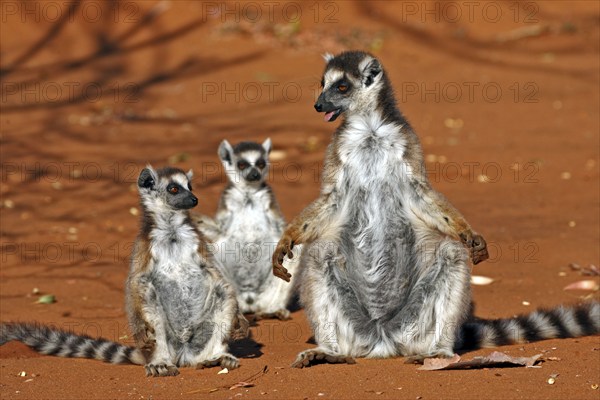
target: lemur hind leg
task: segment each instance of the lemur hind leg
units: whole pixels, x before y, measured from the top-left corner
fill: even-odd
[[[315,341],[319,347],[300,352],[291,367],[301,368],[320,363],[342,363],[355,364],[353,356],[361,356],[354,349],[359,340],[354,328],[356,321],[347,318],[344,310],[353,306],[339,290],[343,277],[345,265],[345,258],[340,254],[336,241],[316,241],[305,248],[302,257],[301,278],[300,299],[313,329]]]
[[[147,339],[151,342],[152,352],[149,362],[144,366],[146,375],[155,377],[162,376],[175,376],[180,373],[173,361],[173,355],[174,351],[173,346],[169,343],[165,324],[167,320],[164,310],[160,303],[155,301],[148,301],[145,309],[147,318],[152,330],[151,337]],[[149,299],[155,299],[157,295],[154,285],[148,283],[149,291],[147,295]]]
[[[187,364],[195,366],[200,369],[218,366],[230,369],[234,369],[239,367],[239,360],[234,356],[228,352],[227,343],[228,332],[232,327],[210,322],[205,324],[197,329],[198,340],[190,343],[190,349],[193,356]]]
[[[392,334],[393,340],[398,344],[401,354],[415,360],[431,357],[451,357],[454,353],[454,347],[460,327],[468,317],[471,299],[470,284],[470,268],[468,262],[469,254],[462,244],[446,237],[437,243],[420,243],[423,250],[417,254],[417,260],[422,266],[417,268],[418,276],[415,280],[407,302],[400,312],[387,323],[386,331]]]
[[[186,364],[194,366],[201,369],[220,365],[222,368],[234,369],[239,367],[239,360],[234,356],[228,352],[228,341],[231,336],[232,331],[235,329],[234,325],[235,317],[238,312],[237,302],[233,293],[223,302],[214,304],[215,309],[211,310],[212,320],[200,321],[195,328],[194,335],[189,344],[189,351],[186,357]],[[217,288],[217,292],[221,291],[226,292],[225,288]]]
[[[164,325],[164,321],[156,321],[154,328],[154,339],[152,355],[149,362],[144,365],[146,376],[158,377],[159,376],[175,376],[179,374],[179,371],[177,367],[173,362],[173,358],[172,353],[174,352],[173,347],[169,344]]]
[[[272,275],[267,278],[267,279],[263,287],[263,291],[258,297],[254,306],[255,311],[254,316],[255,320],[275,318],[282,320],[286,320],[290,319],[290,312],[287,308],[293,289],[293,283],[286,282]],[[291,270],[292,275],[296,273],[296,270]]]

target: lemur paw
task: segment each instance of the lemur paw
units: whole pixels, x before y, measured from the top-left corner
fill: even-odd
[[[144,353],[151,354],[153,351],[155,347],[156,341],[154,340],[148,340],[144,342],[140,348],[140,350]]]
[[[274,317],[282,321],[291,319],[290,315],[290,311],[286,309],[282,309],[274,313],[273,314]]]
[[[273,268],[273,274],[277,277],[286,281],[289,282],[291,278],[291,274],[288,271],[283,265],[283,262],[286,255],[290,258],[293,258],[292,250],[294,246],[294,241],[291,236],[284,233],[284,234],[278,243],[276,248],[273,254],[272,260]]]
[[[151,377],[168,376],[175,376],[179,374],[178,368],[174,365],[163,363],[158,364],[147,364],[144,366],[146,373],[147,377],[153,376]]]
[[[475,233],[473,236],[473,244],[471,248],[471,257],[474,264],[477,264],[488,259],[489,257],[487,248],[487,244],[484,238],[479,234]]]
[[[240,364],[239,360],[237,358],[230,354],[225,354],[221,357],[220,362],[220,366],[223,368],[228,368],[229,370],[238,368]]]
[[[223,368],[231,369],[235,369],[239,367],[239,360],[235,357],[228,353],[226,353],[215,359],[208,360],[198,363],[196,366],[197,369],[212,368],[210,367],[220,366]]]
[[[289,310],[285,309],[283,309],[275,312],[269,313],[256,313],[254,317],[256,321],[263,319],[268,319],[275,318],[283,321],[291,319]]]
[[[156,343],[154,332],[152,328],[147,327],[147,328],[141,331],[134,334],[135,341],[138,348],[148,357],[153,353]]]
[[[460,234],[460,238],[470,251],[471,258],[474,264],[477,264],[488,259],[489,257],[487,248],[487,244],[484,238],[479,234],[471,231],[467,231]]]
[[[330,354],[318,349],[311,349],[299,353],[295,361],[291,365],[292,368],[301,368],[308,367],[312,365],[323,363],[329,363],[334,364],[338,363],[355,364],[356,362],[353,357],[347,356],[343,356]]]

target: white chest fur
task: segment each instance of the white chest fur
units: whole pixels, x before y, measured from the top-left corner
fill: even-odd
[[[168,275],[182,273],[189,273],[190,270],[196,270],[201,260],[198,254],[199,241],[196,233],[190,225],[184,223],[185,216],[174,216],[170,221],[163,221],[157,220],[157,226],[150,232],[150,239],[151,245],[150,250],[152,257],[155,261],[155,268],[158,268],[160,272]]]
[[[237,190],[232,190],[227,198],[226,205],[229,212],[230,221],[224,224],[225,228],[225,237],[230,238],[238,238],[243,242],[253,242],[267,240],[277,240],[280,233],[276,231],[275,221],[271,221],[270,204],[271,200],[270,195],[266,190],[260,190],[253,192],[244,192]]]
[[[340,133],[338,150],[341,163],[341,169],[335,187],[340,199],[339,215],[341,224],[349,230],[348,235],[354,243],[354,248],[364,255],[366,261],[360,262],[376,269],[382,260],[378,255],[385,254],[385,248],[396,239],[402,230],[399,226],[403,224],[405,196],[409,191],[409,178],[410,168],[404,158],[406,143],[401,131],[402,127],[397,124],[383,122],[376,113],[367,117],[350,116],[346,130]]]
[[[342,177],[338,181],[338,185],[345,185],[350,181],[358,186],[366,189],[384,182],[400,182],[411,169],[403,159],[405,148],[405,141],[401,133],[402,126],[396,124],[383,121],[377,112],[367,116],[352,116],[348,118],[348,125],[345,131],[340,136],[339,155],[342,165]],[[338,186],[338,190],[344,188]]]

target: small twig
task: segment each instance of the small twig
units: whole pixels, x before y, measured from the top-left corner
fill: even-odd
[[[249,385],[253,386],[252,382],[262,376],[268,372],[268,367],[266,364],[261,370],[254,374],[242,380],[235,383],[222,385],[215,388],[207,389],[205,388],[193,390],[185,393],[188,394],[192,394],[204,392],[209,393],[215,392],[221,390],[230,390],[234,389],[238,387],[250,387]]]

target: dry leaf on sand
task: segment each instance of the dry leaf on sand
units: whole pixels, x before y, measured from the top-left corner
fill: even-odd
[[[492,352],[490,355],[482,357],[481,356],[465,361],[460,361],[461,357],[455,354],[453,358],[428,358],[424,360],[424,364],[418,370],[437,370],[460,369],[473,369],[495,367],[520,366],[533,367],[541,356],[541,354],[535,355],[531,357],[513,357],[500,352]]]

